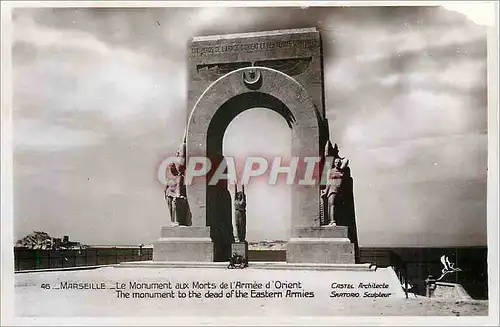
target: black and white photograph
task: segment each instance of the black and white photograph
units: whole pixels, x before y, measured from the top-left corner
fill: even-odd
[[[287,324],[298,324],[304,316],[330,325],[359,322],[365,324],[426,323],[469,324],[498,324],[498,6],[496,2],[363,3],[211,2],[28,2],[2,1],[2,301],[3,312],[10,314],[9,324],[35,324],[57,318],[58,324],[85,323],[84,318],[131,318],[125,322],[172,324],[205,318],[214,323],[223,316],[236,325],[285,319]]]

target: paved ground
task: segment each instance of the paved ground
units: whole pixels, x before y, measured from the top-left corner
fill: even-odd
[[[347,284],[357,282],[362,275],[351,272],[333,273],[326,271],[294,271],[251,269],[237,270],[177,268],[173,269],[151,268],[115,268],[109,267],[92,270],[15,274],[15,306],[17,315],[26,317],[117,316],[257,316],[421,316],[425,315],[438,316],[446,315],[451,316],[488,315],[488,301],[466,301],[417,299],[413,298],[407,299],[398,295],[375,299],[362,297],[354,299],[336,298],[330,297],[332,291],[345,292],[342,288],[332,289],[332,283]],[[314,297],[276,298],[206,298],[206,292],[227,294],[231,282],[236,283],[240,281],[246,284],[238,290],[250,292],[254,282],[264,285],[268,282],[274,283],[269,292],[283,291],[284,296],[287,289],[295,295],[307,296],[314,291]],[[130,282],[145,283],[162,283],[165,287],[169,281],[174,289],[152,290],[131,290]],[[123,287],[123,292],[151,295],[156,292],[166,298],[117,298],[116,286]],[[201,294],[201,298],[178,298],[178,290],[174,288],[178,281],[180,288],[187,282],[190,289]],[[74,289],[61,289],[61,283],[66,286],[77,283],[86,283],[87,287],[102,287],[104,282],[105,289],[84,290]],[[200,281],[199,289],[193,290],[192,281]],[[228,289],[220,288],[221,283],[228,283]],[[189,296],[188,289],[180,292]],[[365,290],[354,289],[363,295]],[[172,292],[176,298],[168,298]]]

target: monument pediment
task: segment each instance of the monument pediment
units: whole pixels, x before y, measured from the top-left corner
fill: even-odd
[[[203,64],[197,65],[197,71],[201,78],[208,81],[214,81],[230,72],[241,68],[250,67],[265,67],[274,69],[282,72],[290,76],[296,76],[306,72],[312,59],[310,56],[305,58],[291,58],[268,60],[261,60],[253,62],[241,62],[223,63]]]

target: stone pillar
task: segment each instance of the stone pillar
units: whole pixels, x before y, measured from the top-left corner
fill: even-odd
[[[433,297],[434,292],[436,288],[436,286],[437,280],[431,275],[430,274],[426,280],[425,279],[426,291],[426,297],[430,297],[429,298]]]
[[[355,264],[354,244],[348,239],[348,228],[344,226],[323,226],[311,227],[305,226],[303,227],[295,227],[292,232],[292,237],[287,245],[286,252],[286,261],[290,263],[321,263],[344,264]]]
[[[168,227],[163,227],[161,231],[161,236],[153,245],[153,261],[186,262],[192,261],[195,262],[210,262],[214,261],[213,254],[213,244],[210,235],[210,227],[184,226],[180,226],[172,227]]]

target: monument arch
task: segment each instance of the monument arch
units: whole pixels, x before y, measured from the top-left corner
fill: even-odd
[[[194,156],[201,156],[212,158],[222,155],[222,140],[226,129],[230,122],[239,114],[246,110],[257,107],[267,108],[280,114],[292,129],[291,150],[292,157],[316,157],[320,156],[319,126],[314,105],[304,88],[292,78],[278,71],[269,68],[259,67],[239,69],[229,73],[212,84],[200,98],[193,109],[187,125],[187,157]],[[316,223],[319,216],[319,185],[296,187],[292,192],[293,200],[305,205],[292,211],[292,219],[293,225],[311,226]],[[206,183],[195,183],[187,186],[193,218],[192,226],[205,226],[207,221],[206,212]],[[257,71],[261,73],[262,85],[258,90],[251,90],[246,87],[242,76],[248,71]]]
[[[212,170],[203,182],[194,182],[187,185],[187,198],[191,214],[188,226],[162,227],[162,236],[155,246],[153,260],[160,261],[227,261],[232,242],[231,209],[231,198],[225,180],[216,185],[208,185],[210,176],[224,158],[222,152],[222,141],[227,127],[236,116],[248,109],[259,107],[275,111],[283,117],[291,129],[291,156],[300,158],[311,157],[319,158],[323,155],[329,132],[324,110],[323,69],[320,33],[314,28],[262,32],[200,37],[194,38],[190,46],[188,66],[189,74],[188,101],[185,142],[187,158],[202,157],[210,159]],[[354,247],[348,237],[347,226],[322,226],[320,204],[320,184],[302,185],[295,183],[291,191],[291,222],[292,236],[287,245],[287,262],[335,263],[354,263]],[[298,165],[296,177],[304,176],[306,165]]]
[[[274,69],[263,67],[249,67],[235,70],[218,79],[204,92],[194,107],[188,121],[186,135],[187,157],[200,156],[208,158],[214,163],[219,163],[222,159],[222,142],[225,131],[230,122],[239,114],[251,108],[260,107],[275,111],[282,116],[292,130],[291,157],[319,157],[320,151],[318,114],[310,97],[302,86],[291,77]],[[193,183],[187,187],[192,215],[192,226],[211,226],[211,236],[215,243],[215,257],[226,256],[224,249],[229,249],[231,232],[231,212],[226,210],[231,208],[230,197],[224,182],[212,186],[208,185],[209,178],[205,178],[205,182]],[[291,221],[292,226],[319,226],[319,185],[294,185],[291,192],[293,207]],[[248,87],[245,77],[253,73],[259,76],[259,87]],[[303,176],[305,167],[299,166],[297,176]]]

